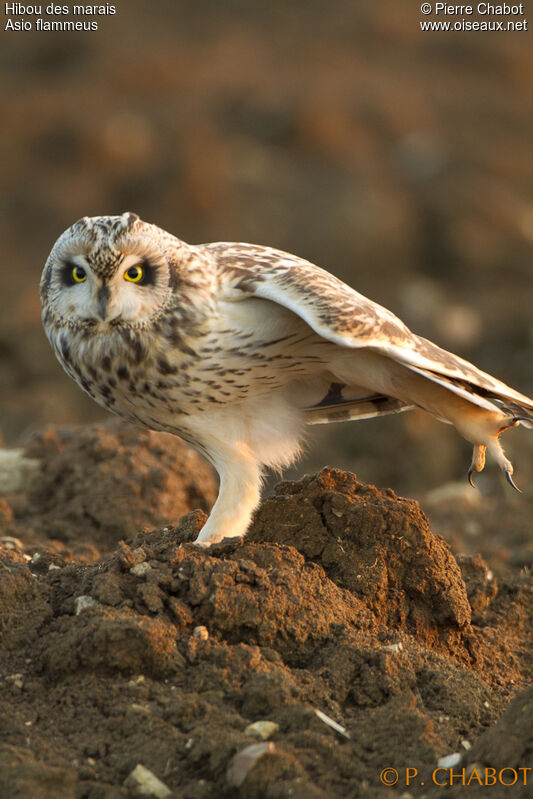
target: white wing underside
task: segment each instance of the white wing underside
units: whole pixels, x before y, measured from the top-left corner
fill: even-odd
[[[413,333],[390,311],[366,298],[318,266],[290,254],[270,248],[245,244],[218,243],[203,246],[214,254],[230,298],[237,300],[245,296],[256,296],[284,306],[305,321],[317,334],[341,347],[372,350],[400,364],[482,408],[507,412],[512,416],[530,416],[533,423],[533,401],[465,360],[441,348],[424,338]],[[350,418],[367,418],[383,413],[394,413],[413,407],[406,404],[391,409],[375,410],[360,401],[346,404],[351,406]],[[316,409],[316,423],[333,420],[320,417],[320,409]],[[526,426],[533,426],[526,420]]]

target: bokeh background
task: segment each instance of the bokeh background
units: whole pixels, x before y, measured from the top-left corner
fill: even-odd
[[[402,0],[269,1],[119,0],[115,17],[99,17],[98,33],[1,33],[1,151],[0,426],[6,445],[18,444],[46,423],[79,423],[107,416],[60,371],[40,328],[38,289],[39,274],[55,238],[79,216],[132,210],[189,241],[241,240],[267,244],[297,253],[321,265],[400,315],[414,330],[459,353],[528,394],[533,395],[533,158],[533,45],[531,33],[421,33],[419,3]],[[311,429],[309,449],[298,473],[328,464],[351,468],[364,480],[415,496],[466,474],[471,450],[452,430],[419,412],[381,420]],[[508,450],[517,464],[517,481],[533,488],[533,437],[524,430],[507,434]],[[495,467],[479,480],[482,489],[508,496]]]

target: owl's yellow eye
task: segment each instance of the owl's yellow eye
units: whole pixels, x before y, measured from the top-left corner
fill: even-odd
[[[84,282],[87,278],[87,274],[83,268],[79,266],[74,266],[72,270],[72,277],[75,282],[78,283]]]
[[[144,273],[142,265],[135,265],[126,270],[124,274],[124,279],[134,283],[138,283],[142,281]]]

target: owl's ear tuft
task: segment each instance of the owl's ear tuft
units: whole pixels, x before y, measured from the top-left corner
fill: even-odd
[[[126,227],[128,228],[134,225],[134,223],[138,221],[140,217],[136,213],[130,212],[125,212],[122,216],[123,221]]]

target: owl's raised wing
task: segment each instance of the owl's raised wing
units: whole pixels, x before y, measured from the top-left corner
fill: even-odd
[[[495,409],[490,400],[498,400],[512,415],[521,416],[533,414],[533,401],[465,360],[439,347],[428,340],[411,332],[407,326],[390,311],[360,294],[325,270],[301,258],[272,248],[240,243],[222,243],[203,245],[215,258],[221,277],[221,283],[236,300],[240,296],[256,296],[280,304],[299,316],[318,334],[342,347],[355,348],[367,348],[383,354],[483,407]]]

